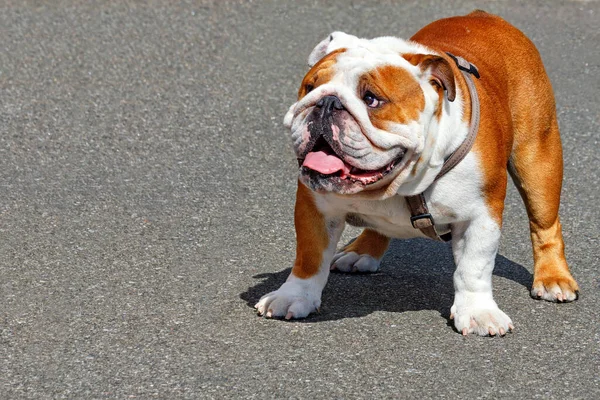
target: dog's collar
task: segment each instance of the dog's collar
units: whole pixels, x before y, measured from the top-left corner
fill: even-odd
[[[478,95],[472,77],[480,78],[479,71],[475,66],[464,59],[447,52],[448,55],[454,60],[464,77],[468,88],[471,101],[471,118],[469,130],[466,138],[456,150],[445,160],[441,170],[435,178],[434,182],[439,179],[457,165],[470,151],[477,135],[480,117],[480,105]],[[407,204],[411,213],[411,223],[414,228],[420,230],[427,236],[433,239],[446,242],[452,239],[451,232],[439,235],[435,227],[435,223],[428,209],[424,194],[420,194],[406,197]]]

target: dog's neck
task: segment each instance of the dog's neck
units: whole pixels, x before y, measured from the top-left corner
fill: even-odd
[[[446,98],[442,103],[443,109],[439,119],[434,116],[428,121],[424,122],[424,131],[423,140],[420,147],[406,168],[410,170],[406,175],[403,180],[399,180],[395,194],[406,196],[422,193],[431,185],[442,168],[444,162],[462,143],[468,135],[469,124],[463,120],[464,94],[457,88],[456,99],[452,102],[448,102]]]

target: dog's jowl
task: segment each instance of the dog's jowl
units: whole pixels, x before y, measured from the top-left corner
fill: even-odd
[[[512,321],[498,306],[492,296],[492,273],[499,242],[508,175],[513,178],[527,209],[534,255],[534,277],[531,296],[549,301],[566,302],[576,300],[579,288],[568,270],[558,212],[562,180],[562,151],[552,89],[536,48],[521,32],[502,19],[480,10],[467,15],[436,21],[420,30],[409,41],[387,36],[369,40],[336,31],[318,44],[309,57],[310,69],[300,84],[298,99],[284,118],[300,165],[295,212],[297,243],[296,259],[287,281],[277,290],[263,296],[256,306],[259,313],[268,317],[303,318],[318,309],[330,270],[349,272],[377,271],[391,238],[429,237],[438,240],[451,240],[456,269],[454,276],[455,297],[450,312],[455,328],[463,334],[503,335],[514,327]],[[366,228],[356,240],[336,254],[337,243],[346,223]]]

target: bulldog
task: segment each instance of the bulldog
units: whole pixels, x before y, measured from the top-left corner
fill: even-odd
[[[320,308],[321,294],[331,269],[348,273],[377,271],[391,238],[428,237],[450,241],[456,266],[453,279],[455,295],[449,318],[461,334],[504,335],[515,327],[509,317],[499,308],[492,295],[492,274],[500,237],[508,174],[517,186],[527,209],[534,260],[532,297],[557,302],[569,302],[578,299],[578,287],[569,270],[565,257],[561,226],[558,215],[563,171],[562,149],[552,89],[537,49],[523,33],[497,16],[479,10],[466,15],[439,20],[424,27],[409,40],[390,37],[363,39],[337,31],[318,44],[308,58],[310,69],[299,86],[298,101],[291,106],[283,122],[289,128],[300,168],[294,218],[297,240],[296,258],[287,281],[277,290],[263,296],[255,306],[259,315],[271,318],[303,318]],[[336,253],[336,247],[346,223],[365,229],[354,241]]]

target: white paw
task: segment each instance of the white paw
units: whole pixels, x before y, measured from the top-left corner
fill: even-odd
[[[454,320],[454,324],[457,330],[465,336],[470,333],[474,333],[481,336],[493,336],[498,335],[502,336],[514,329],[511,319],[502,311],[501,311],[493,300],[486,300],[479,303],[474,303],[470,306],[465,306],[457,307],[456,303],[452,306],[450,318]]]
[[[268,318],[283,317],[286,319],[298,318],[304,318],[313,312],[317,310],[321,302],[320,297],[320,293],[318,294],[295,281],[288,281],[282,285],[279,289],[263,296],[255,306],[259,315],[263,315]]]
[[[330,269],[333,270],[338,270],[344,272],[374,272],[378,270],[380,266],[380,261],[367,254],[360,255],[355,252],[346,252],[342,251],[335,255],[332,261]]]

